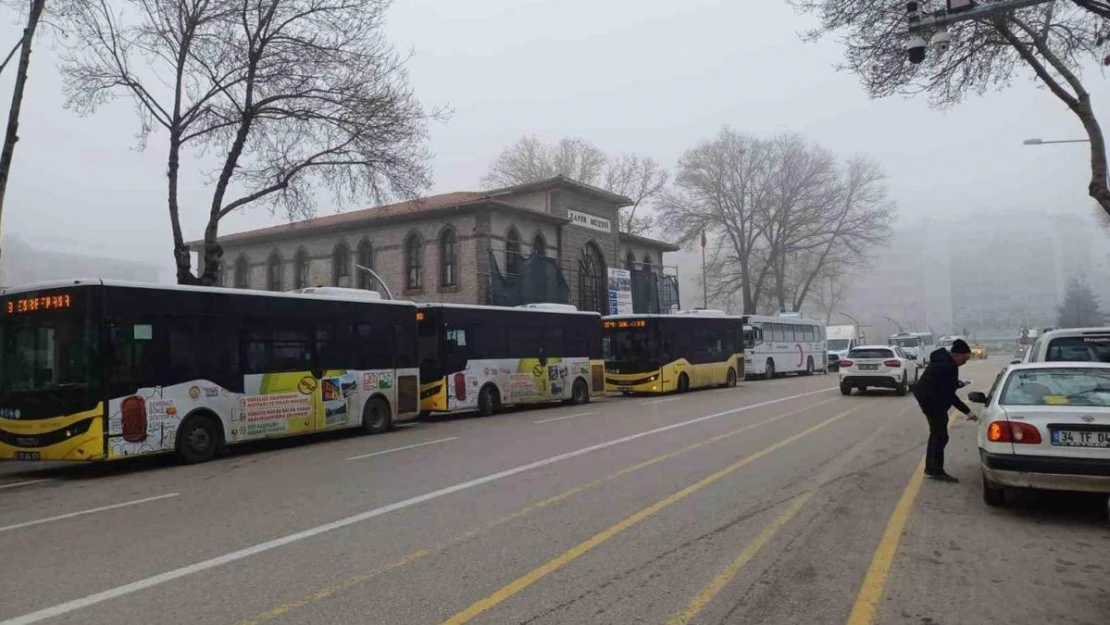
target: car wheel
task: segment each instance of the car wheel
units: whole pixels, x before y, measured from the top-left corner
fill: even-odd
[[[764,376],[766,380],[770,380],[774,378],[776,374],[775,369],[774,361],[772,359],[768,359],[766,364],[766,368]]]
[[[898,384],[895,390],[898,396],[905,396],[907,393],[907,374],[904,373],[901,380]]]
[[[480,390],[478,401],[478,411],[481,416],[491,416],[499,410],[500,406],[500,399],[497,389],[492,385],[488,384]]]
[[[365,404],[363,412],[362,428],[364,433],[372,435],[384,433],[392,428],[392,417],[390,408],[386,401],[380,397],[374,397]]]
[[[982,478],[983,496],[984,501],[988,506],[997,507],[1005,505],[1005,489],[991,482],[985,476]]]
[[[846,384],[840,383],[840,390],[843,396],[847,396],[851,395],[852,391],[852,387]]]

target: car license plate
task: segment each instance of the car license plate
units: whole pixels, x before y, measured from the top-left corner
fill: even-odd
[[[862,364],[859,366],[859,370],[874,371],[878,369],[878,365],[874,364]]]
[[[41,456],[40,452],[32,452],[20,451],[15,453],[15,459],[17,460],[36,461],[41,460]]]
[[[1110,432],[1092,431],[1053,430],[1051,434],[1052,444],[1058,446],[1079,447],[1110,448]]]

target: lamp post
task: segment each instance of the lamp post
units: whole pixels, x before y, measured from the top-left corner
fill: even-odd
[[[1050,140],[1044,140],[1040,138],[1030,138],[1023,141],[1023,145],[1032,146],[1037,146],[1049,144],[1080,143],[1089,143],[1090,139]]]
[[[354,267],[371,275],[383,288],[389,300],[393,300],[395,299],[391,291],[385,281],[375,272],[369,268],[356,263],[354,263]]]

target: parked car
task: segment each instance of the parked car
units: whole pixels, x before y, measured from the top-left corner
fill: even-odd
[[[1110,364],[1070,362],[1009,364],[997,377],[988,393],[974,392],[968,394],[969,401],[983,405],[979,422],[978,438],[982,475],[983,499],[990,506],[1004,505],[1006,488],[1023,488],[1110,493]]]
[[[916,385],[919,375],[918,362],[896,346],[874,345],[857,347],[850,350],[847,357],[840,360],[840,389],[843,395],[850,395],[854,388],[864,392],[869,388],[885,388],[895,390],[898,395],[903,396]]]
[[[1097,327],[1095,328],[1084,328],[1052,330],[1041,333],[1024,355],[1022,362],[1110,362],[1110,327]]]

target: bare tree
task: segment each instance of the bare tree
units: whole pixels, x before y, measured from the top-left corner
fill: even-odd
[[[830,325],[833,318],[846,298],[848,291],[848,283],[847,276],[828,269],[823,276],[819,276],[814,282],[811,299],[816,308],[822,313],[825,325]]]
[[[668,178],[667,172],[653,159],[634,155],[609,156],[592,144],[584,140],[565,138],[554,144],[548,145],[535,136],[526,136],[504,150],[494,162],[482,183],[488,188],[507,187],[533,182],[561,175],[576,181],[595,186],[631,199],[633,204],[622,209],[620,216],[620,231],[633,234],[643,234],[652,228],[652,218],[637,209],[651,203],[665,188]]]
[[[19,120],[30,67],[30,60],[34,39],[45,10],[45,0],[27,0],[18,4],[26,7],[27,15],[21,36],[0,65],[1,74],[18,50],[19,55],[4,138],[3,145],[0,149],[0,224],[2,224],[3,211],[11,168],[14,158],[16,144],[19,139]]]
[[[904,46],[906,27],[905,1],[901,0],[786,0],[793,6],[819,17],[822,25],[808,34],[811,39],[833,34],[845,41],[847,57],[843,67],[857,74],[872,97],[925,94],[933,106],[946,107],[960,103],[966,96],[1007,87],[1022,70],[1029,72],[1071,111],[1082,124],[1090,141],[1091,171],[1088,193],[1105,212],[1110,213],[1110,189],[1107,185],[1108,172],[1105,141],[1089,95],[1081,80],[1081,68],[1089,61],[1109,61],[1103,46],[1110,36],[1110,23],[1105,18],[1106,3],[1099,0],[1064,0],[995,17],[961,22],[950,27],[951,49],[944,55],[930,53],[922,65],[909,64]]]
[[[429,183],[426,122],[440,112],[425,113],[408,86],[404,61],[383,38],[382,25],[389,0],[75,0],[67,23],[75,35],[62,60],[70,104],[83,114],[94,111],[106,101],[123,95],[135,103],[142,141],[158,130],[167,132],[167,200],[179,283],[213,284],[217,280],[222,252],[217,242],[219,221],[236,209],[259,204],[292,216],[313,214],[316,191],[328,190],[337,201],[414,196]],[[203,270],[194,274],[182,230],[179,190],[184,156],[191,154],[210,159],[211,169],[204,171],[212,193],[204,233]]]
[[[760,296],[768,277],[769,265],[763,261],[765,250],[765,223],[760,217],[773,195],[773,175],[770,151],[767,143],[725,127],[714,139],[704,142],[683,154],[679,163],[673,191],[665,194],[660,201],[659,221],[663,229],[677,236],[681,243],[691,243],[707,232],[713,242],[710,266],[706,273],[710,289],[717,294],[740,292],[744,313],[754,313],[758,310]]]

